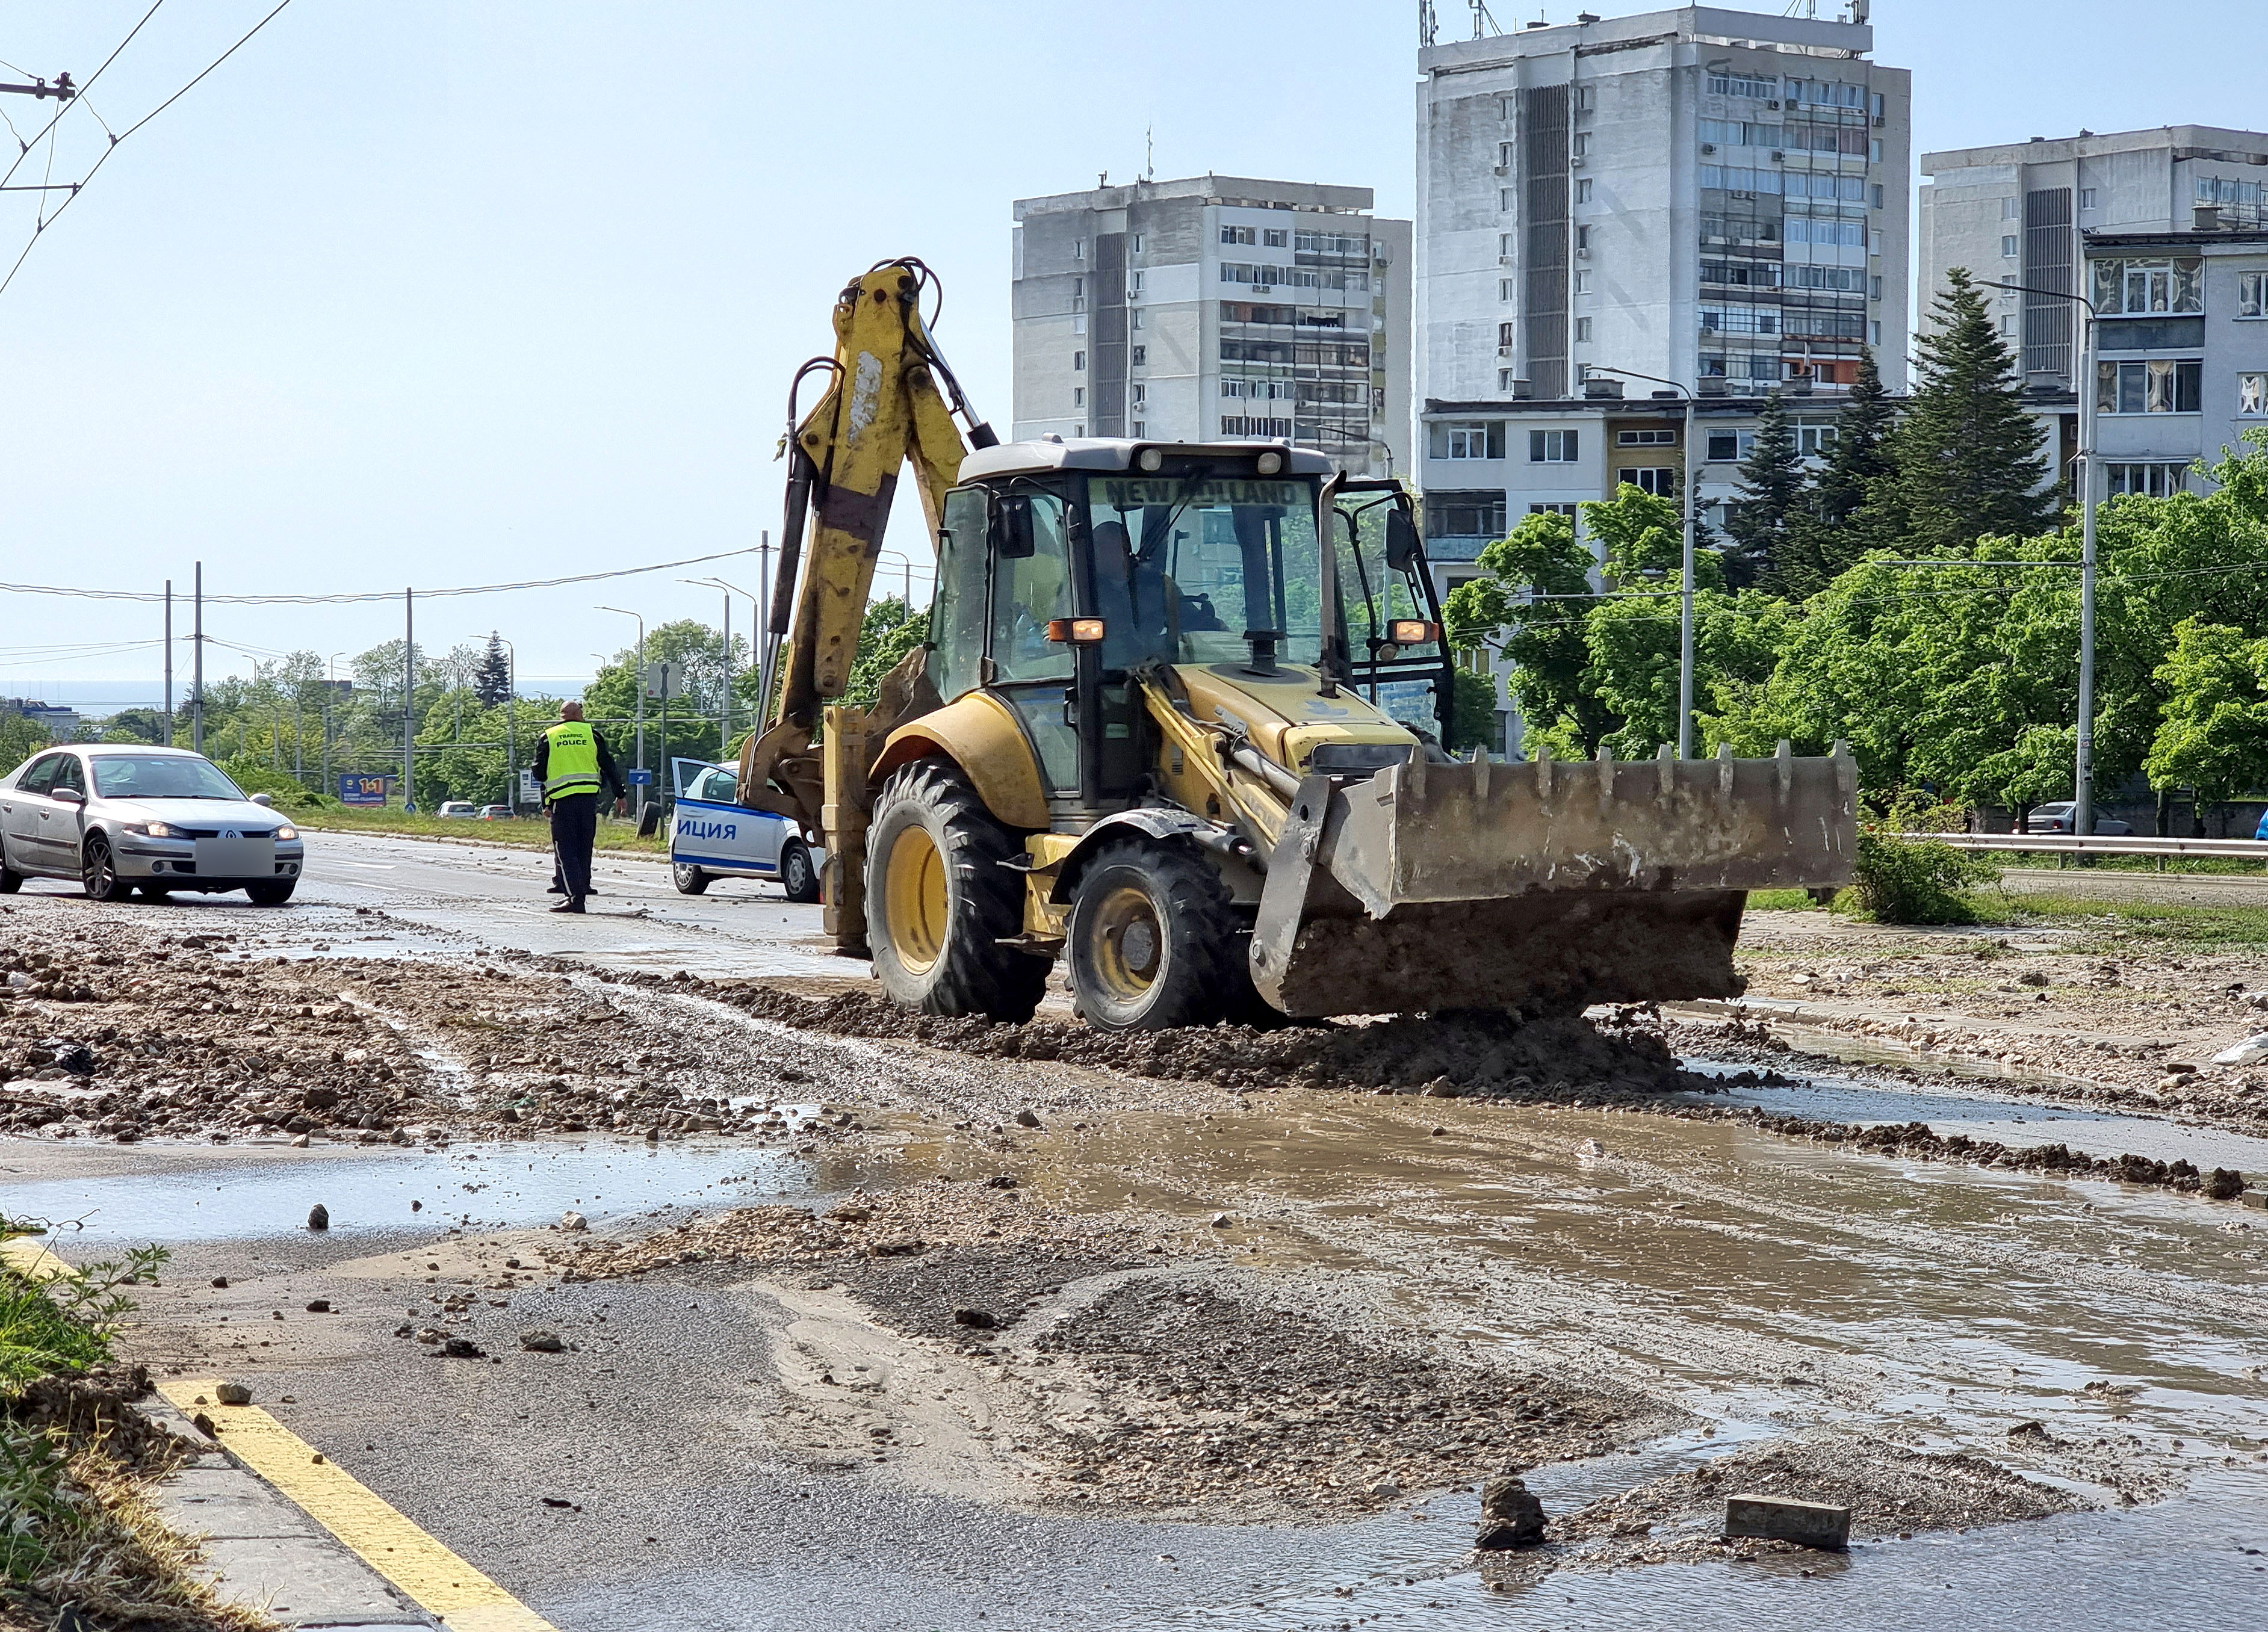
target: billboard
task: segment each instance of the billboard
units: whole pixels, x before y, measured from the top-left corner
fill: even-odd
[[[338,796],[342,804],[351,806],[377,806],[385,805],[394,778],[381,774],[340,773],[338,776]]]

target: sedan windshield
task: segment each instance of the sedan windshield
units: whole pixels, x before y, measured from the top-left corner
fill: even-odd
[[[91,759],[98,796],[109,798],[193,798],[240,800],[246,797],[218,768],[205,759],[176,755],[99,754]]]

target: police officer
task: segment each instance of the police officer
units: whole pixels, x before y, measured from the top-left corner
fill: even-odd
[[[561,724],[549,729],[536,748],[533,769],[541,785],[549,816],[558,877],[565,898],[552,912],[582,914],[591,888],[592,856],[595,838],[598,800],[603,785],[612,789],[616,815],[623,812],[626,796],[622,776],[604,741],[583,718],[583,704],[570,700],[560,706]]]

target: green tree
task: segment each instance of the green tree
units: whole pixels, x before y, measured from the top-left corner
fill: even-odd
[[[2161,790],[2191,787],[2200,803],[2244,796],[2268,786],[2268,637],[2250,637],[2240,629],[2193,618],[2177,626],[2174,648],[2158,672],[2167,694],[2161,724],[2146,764],[2152,785]]]
[[[503,704],[511,696],[512,683],[512,667],[499,634],[492,630],[470,683],[483,708],[494,709]]]
[[[1858,379],[1837,419],[1835,442],[1790,519],[1773,585],[1792,599],[1803,600],[1820,592],[1873,548],[1896,548],[1898,540],[1872,540],[1859,522],[1876,486],[1890,471],[1887,445],[1896,425],[1896,411],[1883,387],[1873,351],[1866,348],[1860,354]]]
[[[48,746],[53,739],[43,726],[16,714],[0,714],[0,776],[11,772],[36,752]]]
[[[1477,559],[1482,574],[1453,589],[1443,611],[1452,646],[1464,650],[1493,650],[1513,665],[1506,683],[1522,716],[1527,739],[1566,757],[1588,757],[1617,722],[1594,695],[1584,625],[1596,561],[1576,540],[1572,518],[1555,513],[1538,513],[1525,517],[1507,537],[1484,547]]]
[[[1737,496],[1728,506],[1724,530],[1734,543],[1724,565],[1727,575],[1735,585],[1759,583],[1776,587],[1779,582],[1792,525],[1801,500],[1807,475],[1780,391],[1771,393],[1746,459],[1741,464]]]
[[[1445,747],[1453,752],[1493,748],[1498,741],[1498,713],[1500,693],[1495,675],[1490,671],[1472,669],[1460,665],[1454,671],[1451,720]]]
[[[1916,555],[1963,550],[1982,536],[2030,537],[2053,526],[2060,506],[2042,449],[2044,432],[2021,404],[2021,380],[2014,359],[1992,327],[1984,294],[1962,268],[1948,274],[1948,287],[1936,300],[1933,327],[1917,341],[1918,381],[1902,419],[1888,444],[1890,470],[1874,482],[1859,526],[1875,540],[1897,540]]]

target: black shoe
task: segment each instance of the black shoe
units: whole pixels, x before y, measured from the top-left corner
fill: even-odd
[[[556,882],[547,887],[547,893],[563,895],[566,892],[563,886]]]
[[[582,914],[585,911],[581,897],[571,897],[565,901],[549,909],[554,914]]]

